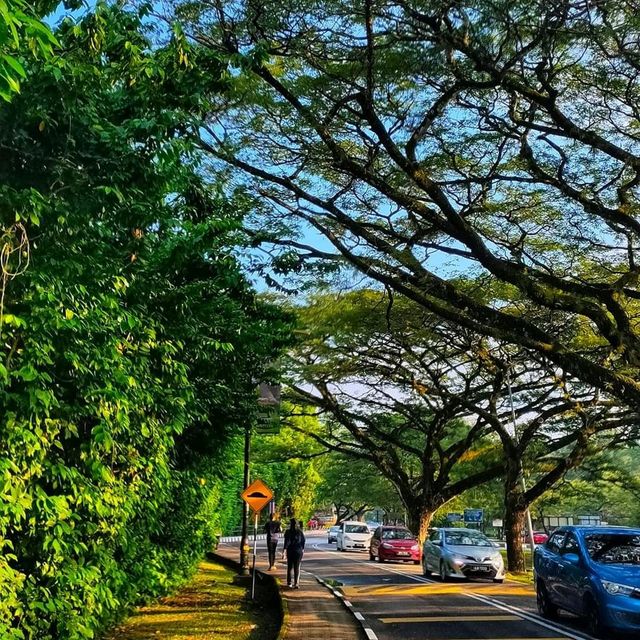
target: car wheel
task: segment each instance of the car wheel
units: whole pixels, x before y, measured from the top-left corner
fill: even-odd
[[[538,610],[541,616],[548,619],[554,619],[558,617],[558,608],[550,601],[547,589],[542,581],[538,581],[536,585],[536,598]]]
[[[587,618],[587,623],[589,634],[598,638],[608,638],[608,630],[602,619],[601,609],[591,595],[587,595],[585,598],[585,610]]]
[[[501,579],[495,578],[494,577],[493,582],[496,583],[502,584],[504,582],[504,578]]]
[[[383,563],[386,561],[382,558],[380,551],[376,557],[378,561],[378,562]]]
[[[442,582],[446,582],[448,578],[448,575],[444,561],[441,560],[440,563],[439,574]]]
[[[369,551],[369,560],[371,561],[375,561],[375,557],[371,551]]]

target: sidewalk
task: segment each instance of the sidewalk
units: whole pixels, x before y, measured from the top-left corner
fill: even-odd
[[[279,580],[281,594],[284,602],[285,616],[280,636],[281,640],[360,640],[364,637],[361,628],[351,613],[346,610],[344,606],[327,588],[320,585],[314,577],[303,570],[301,574],[300,589],[296,590],[281,587],[286,583],[286,562],[279,562],[275,570],[270,572],[262,571],[268,575],[273,575]],[[237,544],[224,543],[219,545],[215,553],[228,560],[239,561],[239,550]],[[259,559],[257,566],[258,570],[266,569],[265,559]]]

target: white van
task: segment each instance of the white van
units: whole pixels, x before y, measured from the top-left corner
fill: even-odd
[[[352,550],[367,551],[369,548],[372,534],[366,524],[362,522],[352,521],[343,521],[339,526],[336,543],[338,551]]]

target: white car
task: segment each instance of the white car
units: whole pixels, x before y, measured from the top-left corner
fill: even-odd
[[[364,551],[369,551],[372,534],[365,523],[354,521],[343,521],[339,526],[336,544],[339,551],[353,550]]]

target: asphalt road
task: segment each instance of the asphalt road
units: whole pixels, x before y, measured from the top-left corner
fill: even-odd
[[[420,566],[404,563],[386,563],[370,562],[366,553],[336,551],[335,544],[327,545],[326,534],[308,533],[303,569],[338,586],[370,629],[369,638],[381,640],[523,640],[528,639],[591,640],[579,620],[567,614],[557,623],[544,620],[537,615],[534,590],[530,587],[513,582],[501,584],[479,581],[441,583],[439,579],[423,578]]]

